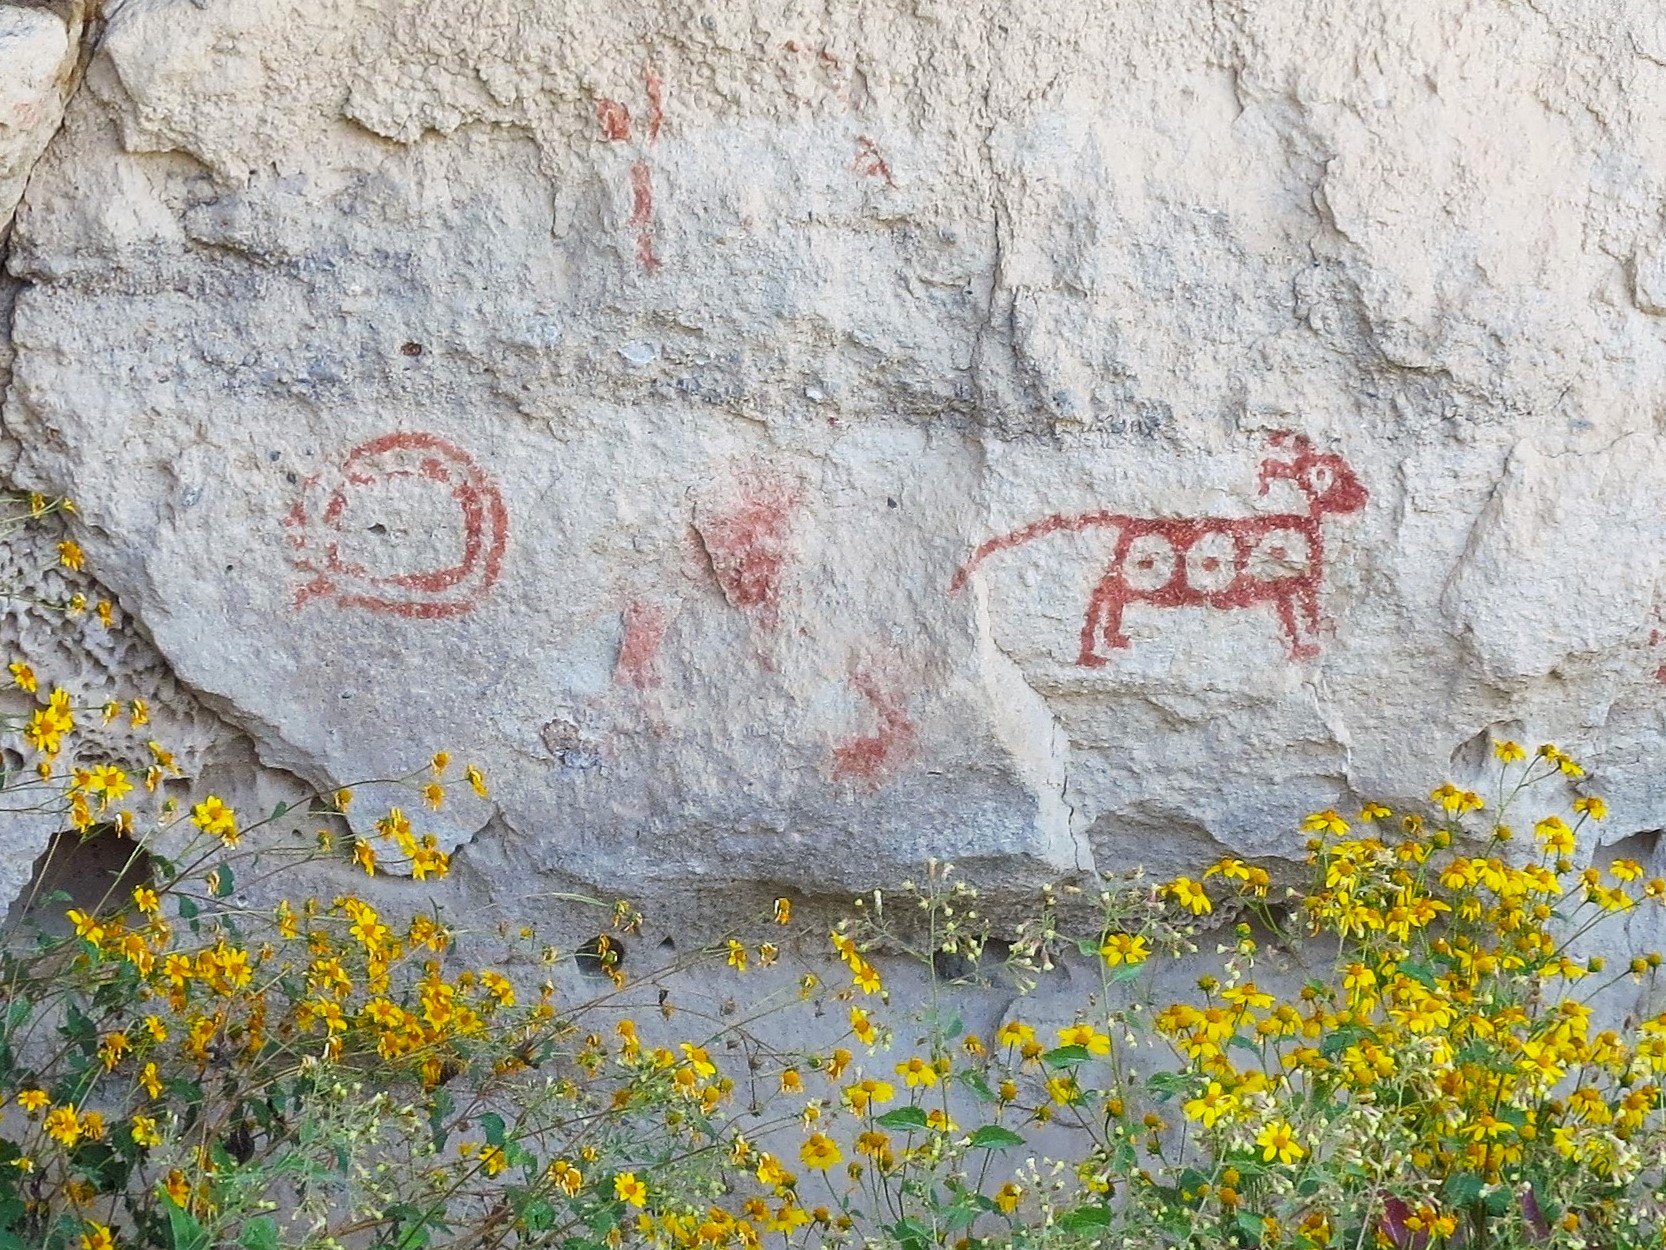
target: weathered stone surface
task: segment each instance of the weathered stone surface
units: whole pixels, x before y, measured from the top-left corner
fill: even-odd
[[[78,49],[80,23],[78,4],[66,19],[47,6],[0,4],[0,237],[4,237],[26,185],[28,174],[60,124]]]
[[[588,881],[653,893],[711,879],[839,889],[901,875],[933,853],[1014,881],[1083,867],[1194,866],[1217,853],[1292,856],[1301,812],[1366,796],[1410,801],[1446,774],[1473,775],[1489,731],[1563,742],[1587,758],[1618,837],[1666,825],[1663,457],[1662,196],[1666,189],[1666,26],[1654,4],[1559,1],[1476,11],[1330,0],[1272,6],[868,3],[831,14],[794,5],[165,2],[117,7],[60,136],[32,179],[13,241],[15,374],[3,409],[22,485],[77,495],[88,550],[181,680],[254,740],[264,763],[320,783],[409,772],[447,743],[486,766],[492,798],[456,793],[432,825],[497,882]]]

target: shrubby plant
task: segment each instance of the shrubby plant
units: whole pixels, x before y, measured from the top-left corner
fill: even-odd
[[[239,886],[277,862],[329,859],[350,871],[444,878],[450,860],[418,826],[454,784],[486,792],[486,777],[442,753],[405,779],[411,803],[380,815],[364,838],[339,833],[350,789],[251,819],[211,793],[181,803],[161,797],[173,763],[161,742],[141,769],[105,757],[80,733],[88,720],[147,718],[141,703],[87,708],[16,661],[9,674],[36,706],[9,728],[28,765],[4,778],[9,808],[58,813],[71,837],[120,841],[129,869],[99,904],[68,910],[66,933],[15,933],[0,962],[0,1250],[550,1247],[1216,1247],[1657,1246],[1662,1238],[1666,1014],[1605,1030],[1592,1003],[1616,982],[1653,983],[1658,954],[1613,969],[1579,950],[1602,920],[1666,900],[1666,884],[1627,859],[1583,869],[1574,860],[1585,828],[1606,814],[1565,752],[1496,742],[1499,789],[1488,797],[1444,783],[1423,811],[1316,812],[1307,818],[1309,883],[1280,892],[1266,868],[1228,857],[1191,879],[1073,882],[1042,893],[1029,920],[998,933],[972,885],[935,863],[920,882],[862,897],[823,942],[800,932],[786,897],[711,945],[640,974],[619,959],[643,919],[625,902],[603,909],[607,931],[579,953],[540,949],[534,932],[508,933],[508,965],[480,968],[465,958],[479,940],[436,910],[389,916],[355,893],[258,901]],[[1024,997],[981,1034],[964,1024],[965,979],[1025,989],[1060,964],[1094,972],[1068,1020],[1042,1024],[1059,996]],[[884,982],[913,960],[928,992],[893,1002]],[[297,822],[326,828],[310,843],[287,838]]]

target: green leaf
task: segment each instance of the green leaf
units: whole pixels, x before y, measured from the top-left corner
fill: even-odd
[[[1090,1060],[1092,1056],[1086,1047],[1079,1045],[1069,1045],[1056,1048],[1045,1053],[1041,1057],[1044,1064],[1051,1068],[1070,1068]]]
[[[449,1135],[445,1129],[445,1121],[455,1107],[454,1099],[449,1092],[442,1088],[437,1090],[431,1095],[428,1118],[435,1150],[443,1150]]]
[[[179,917],[188,920],[195,920],[199,914],[199,909],[195,901],[186,895],[178,895],[176,898]]]
[[[1108,1228],[1111,1221],[1111,1213],[1108,1207],[1103,1205],[1095,1205],[1076,1208],[1058,1217],[1056,1226],[1068,1233],[1089,1233]]]
[[[1143,964],[1133,964],[1123,963],[1109,972],[1108,981],[1113,984],[1131,981],[1143,974]]]
[[[494,1112],[486,1112],[479,1117],[479,1121],[485,1133],[487,1144],[493,1147],[503,1147],[506,1135],[505,1123],[502,1117]]]
[[[1364,1031],[1354,1026],[1340,1026],[1329,1033],[1321,1040],[1320,1049],[1322,1055],[1327,1058],[1331,1058],[1354,1045],[1364,1037]]]
[[[213,870],[211,876],[214,887],[214,893],[216,897],[221,898],[229,897],[235,888],[235,880],[232,866],[228,863],[222,863]]]
[[[243,1227],[238,1244],[241,1250],[280,1250],[277,1224],[272,1217],[263,1215],[250,1220]]]
[[[274,807],[270,819],[274,821],[279,820],[288,813],[289,805],[285,802],[280,801]]]
[[[928,1250],[932,1240],[929,1230],[918,1222],[910,1218],[904,1218],[885,1230],[905,1250]]]
[[[1400,974],[1411,978],[1430,990],[1437,990],[1437,986],[1433,969],[1426,964],[1416,960],[1407,960],[1396,965],[1396,971]]]
[[[962,1085],[970,1089],[979,1102],[990,1103],[996,1101],[995,1093],[990,1087],[987,1080],[982,1073],[974,1069],[966,1069],[958,1074],[957,1078]]]
[[[877,1118],[877,1123],[884,1128],[901,1131],[923,1130],[927,1128],[929,1123],[926,1112],[918,1106],[907,1106],[892,1110]]]
[[[549,1201],[541,1197],[534,1197],[522,1204],[518,1213],[520,1219],[530,1232],[541,1232],[553,1226],[556,1218],[555,1208]]]
[[[1156,1072],[1147,1078],[1147,1086],[1159,1095],[1162,1100],[1166,1100],[1179,1093],[1187,1092],[1192,1080],[1184,1074],[1172,1072]]]
[[[1250,1245],[1260,1245],[1266,1222],[1263,1216],[1250,1212],[1240,1212],[1236,1218],[1236,1225],[1240,1233],[1248,1239]]]
[[[971,1135],[970,1144],[973,1148],[992,1149],[1001,1149],[1025,1145],[1025,1139],[1017,1133],[998,1125],[983,1125]]]
[[[169,1231],[171,1243],[170,1250],[209,1250],[210,1235],[187,1210],[168,1203]]]
[[[1485,1182],[1480,1176],[1468,1173],[1459,1173],[1449,1177],[1443,1187],[1446,1198],[1454,1206],[1467,1207],[1476,1201],[1485,1189]]]

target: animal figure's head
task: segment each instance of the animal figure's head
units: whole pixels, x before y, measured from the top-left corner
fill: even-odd
[[[1311,513],[1351,513],[1363,508],[1370,495],[1340,454],[1316,452],[1305,435],[1280,432],[1273,435],[1270,442],[1284,454],[1269,457],[1262,462],[1258,473],[1260,494],[1266,495],[1272,480],[1289,479],[1309,499]]]

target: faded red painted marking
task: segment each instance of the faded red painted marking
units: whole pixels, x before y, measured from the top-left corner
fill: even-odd
[[[853,779],[874,783],[891,772],[913,755],[916,744],[916,732],[903,703],[885,690],[867,672],[859,672],[852,678],[852,685],[871,705],[880,724],[873,734],[855,736],[834,748],[832,760],[832,775],[835,780]]]
[[[633,197],[631,224],[637,228],[637,256],[644,270],[652,274],[660,265],[654,247],[652,173],[647,161],[639,160],[631,167],[631,178]]]
[[[1324,570],[1323,517],[1362,510],[1370,494],[1339,455],[1315,452],[1305,437],[1282,431],[1271,440],[1283,453],[1263,460],[1259,472],[1260,493],[1265,494],[1273,480],[1289,479],[1307,499],[1307,511],[1236,518],[1154,518],[1102,511],[1073,515],[1055,514],[983,543],[950,580],[950,593],[959,591],[979,564],[991,555],[1054,533],[1109,527],[1119,531],[1109,568],[1092,592],[1081,634],[1077,664],[1096,668],[1107,662],[1098,650],[1100,641],[1113,650],[1132,645],[1121,629],[1124,611],[1133,602],[1165,607],[1203,606],[1222,610],[1273,604],[1294,659],[1318,654],[1319,600]]]
[[[303,494],[280,523],[290,531],[287,542],[298,551],[292,562],[307,578],[294,595],[296,610],[314,599],[330,599],[338,605],[415,619],[454,617],[470,612],[500,578],[507,541],[508,515],[500,491],[468,454],[450,442],[431,434],[400,432],[369,441],[349,451],[326,490],[324,475],[314,475],[304,483]],[[434,489],[436,526],[454,526],[463,551],[457,563],[446,567],[377,574],[342,555],[342,539],[349,526],[357,524],[351,512],[354,494],[397,479],[416,481]]]
[[[615,684],[640,689],[648,689],[661,685],[658,661],[667,626],[666,616],[662,608],[655,604],[637,601],[629,605],[624,614],[624,631],[613,679]]]
[[[867,135],[859,135],[856,140],[858,152],[852,165],[856,172],[864,176],[882,178],[887,185],[894,189],[895,185],[889,165],[881,154],[875,141]]]
[[[608,98],[599,99],[596,105],[596,113],[604,138],[608,141],[628,141],[631,136],[631,126],[629,113],[626,107],[619,102]]]
[[[664,119],[664,86],[662,78],[650,65],[644,68],[644,83],[648,109],[647,140],[651,144],[656,142]]]
[[[643,155],[632,163],[629,174],[632,198],[630,225],[636,235],[636,257],[644,271],[651,274],[657,271],[661,263],[656,253],[654,231],[654,199],[652,167]],[[664,120],[664,81],[652,66],[645,66],[643,72],[646,112],[645,141],[650,146],[656,143]],[[596,111],[604,139],[611,142],[628,142],[632,140],[631,114],[624,104],[609,98],[602,98],[597,102]]]
[[[734,504],[706,514],[697,513],[694,526],[718,584],[732,606],[755,613],[761,622],[772,627],[778,618],[782,579],[789,557],[789,540],[796,500],[792,493],[779,483],[753,483]]]

